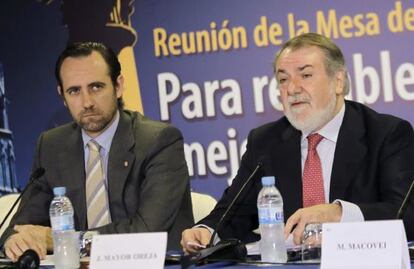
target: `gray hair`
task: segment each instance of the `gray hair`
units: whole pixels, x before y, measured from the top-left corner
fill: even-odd
[[[337,72],[342,71],[344,72],[344,80],[343,95],[348,94],[350,84],[347,70],[344,57],[341,51],[338,46],[333,43],[330,39],[322,35],[315,33],[305,33],[289,40],[283,44],[281,48],[276,55],[274,63],[275,74],[276,72],[276,64],[278,61],[282,52],[287,49],[291,49],[293,51],[306,47],[310,47],[314,46],[320,48],[323,52],[325,56],[325,68],[328,76],[333,77]]]

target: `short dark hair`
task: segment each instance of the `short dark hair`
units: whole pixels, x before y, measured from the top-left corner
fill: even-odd
[[[76,42],[67,46],[64,50],[59,56],[56,63],[55,68],[55,76],[59,86],[62,88],[62,80],[60,74],[61,67],[64,60],[69,57],[75,57],[73,58],[88,56],[94,51],[98,52],[103,58],[107,64],[112,83],[114,87],[117,85],[117,79],[121,73],[121,66],[116,54],[115,54],[113,50],[101,43],[97,42]],[[121,109],[125,106],[123,102],[122,97],[118,99],[118,108]]]
[[[276,72],[276,64],[282,52],[287,49],[294,51],[302,48],[315,46],[322,50],[325,56],[325,65],[326,71],[329,76],[333,76],[335,74],[339,71],[344,71],[344,83],[343,92],[345,96],[349,91],[349,81],[344,57],[342,52],[339,47],[328,38],[322,35],[315,33],[306,33],[301,35],[300,35],[293,38],[284,43],[279,51],[276,55],[274,63],[274,67]]]

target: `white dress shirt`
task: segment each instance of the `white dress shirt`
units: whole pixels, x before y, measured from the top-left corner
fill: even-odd
[[[324,184],[325,202],[329,204],[329,194],[333,162],[337,140],[344,116],[345,112],[345,105],[343,105],[341,109],[335,117],[322,128],[317,133],[323,136],[323,138],[316,148],[321,161],[322,173]],[[356,204],[342,200],[337,199],[333,203],[340,203],[342,208],[341,222],[364,221],[364,218],[361,210]],[[303,175],[304,165],[307,155],[308,143],[307,136],[311,133],[303,133],[302,131],[301,146],[302,175]],[[197,227],[203,227],[208,229],[211,233],[215,232],[212,228],[202,224],[194,226]],[[213,241],[216,243],[220,240],[217,234]]]
[[[323,136],[323,138],[316,148],[321,161],[325,198],[325,202],[329,204],[329,200],[331,177],[336,145],[340,129],[345,112],[345,105],[343,105],[341,109],[335,117],[322,128],[315,133],[317,133]],[[340,203],[342,207],[342,213],[341,222],[359,221],[363,221],[364,219],[363,215],[359,207],[355,204],[341,200],[335,200],[334,202]],[[302,132],[301,145],[302,176],[304,169],[304,165],[307,157],[308,143],[307,135],[311,134]]]

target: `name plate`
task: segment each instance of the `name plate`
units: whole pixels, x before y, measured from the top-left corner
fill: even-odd
[[[137,268],[160,269],[164,267],[164,263],[167,244],[167,232],[158,232],[156,233],[145,233],[123,234],[99,235],[93,237],[90,262],[90,269],[107,269],[120,268],[124,269],[133,268]]]
[[[401,220],[390,220],[388,221],[374,221],[341,223],[329,223],[323,224],[322,231],[323,236],[322,241],[322,246],[321,269],[346,269],[344,268],[363,269],[372,268],[379,269],[383,268],[392,269],[410,269],[410,263],[406,236],[404,226]]]

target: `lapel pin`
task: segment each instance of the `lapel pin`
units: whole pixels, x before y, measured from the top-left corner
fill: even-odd
[[[124,167],[128,167],[128,161],[124,161]]]

